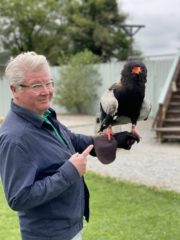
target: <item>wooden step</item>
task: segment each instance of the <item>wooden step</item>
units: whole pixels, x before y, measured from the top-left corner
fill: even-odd
[[[166,114],[166,118],[180,118],[180,112],[172,110],[170,111],[169,109]]]
[[[173,113],[177,115],[180,111],[180,103],[176,103],[176,105],[174,102],[173,104],[169,104],[168,108],[167,109],[167,113]]]
[[[179,143],[180,139],[180,127],[160,127],[162,128],[158,128],[154,129],[156,130],[156,135],[157,137],[161,142],[166,141],[178,141]]]
[[[173,110],[175,113],[175,114],[180,111],[180,102],[171,102],[173,103],[169,103],[169,105],[167,109],[167,113],[168,112],[172,113]]]
[[[170,123],[165,121],[163,125],[163,127],[180,127],[180,122],[170,122]]]
[[[168,109],[167,114],[169,113],[170,114],[180,114],[180,109]]]
[[[173,98],[179,101],[180,95],[180,94],[177,94],[173,93],[172,98]]]
[[[172,127],[165,127],[163,128],[156,128],[156,134],[158,139],[163,142],[164,141],[179,141],[180,139],[180,127],[176,128]]]
[[[176,95],[172,94],[172,99],[174,99],[178,100],[179,99],[180,101],[180,95]]]
[[[178,114],[166,114],[166,118],[179,118],[180,117],[180,113]]]
[[[167,118],[166,117],[165,122],[174,123],[180,123],[180,118]]]
[[[174,106],[172,107],[176,106],[174,107],[180,107],[180,102],[176,101],[171,101],[169,104],[169,106]]]
[[[173,95],[180,95],[180,90],[178,88],[178,90],[173,92]]]
[[[177,135],[162,135],[162,141],[180,141],[180,134],[179,136]]]
[[[179,134],[180,136],[180,127],[161,127],[153,129],[157,132],[161,132],[172,133]]]
[[[180,127],[180,118],[167,118],[164,120],[164,124],[162,124],[166,127]]]

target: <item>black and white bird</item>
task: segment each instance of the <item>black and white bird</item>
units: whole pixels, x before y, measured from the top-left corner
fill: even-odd
[[[126,63],[123,68],[121,72],[121,78],[119,82],[115,83],[102,95],[100,103],[100,125],[99,132],[101,132],[106,128],[109,139],[112,132],[111,126],[117,125],[117,119],[122,116],[124,117],[128,117],[132,123],[132,127],[131,131],[134,135],[139,136],[135,128],[138,120],[144,99],[145,95],[145,85],[147,81],[147,69],[144,63],[140,61],[133,61],[133,60]]]

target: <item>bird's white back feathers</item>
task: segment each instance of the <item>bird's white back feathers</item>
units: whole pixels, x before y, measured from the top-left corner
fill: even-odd
[[[116,114],[118,107],[118,102],[114,95],[113,90],[108,90],[102,95],[101,100],[101,104],[103,109],[106,114],[111,114],[109,115],[114,116]]]

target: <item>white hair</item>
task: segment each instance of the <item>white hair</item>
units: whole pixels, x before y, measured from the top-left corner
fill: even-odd
[[[32,71],[37,71],[41,69],[46,68],[50,70],[50,66],[45,56],[44,55],[40,55],[34,52],[25,52],[18,55],[14,58],[9,61],[5,70],[5,77],[9,82],[10,85],[18,86],[16,85],[23,83],[25,80],[26,73]]]

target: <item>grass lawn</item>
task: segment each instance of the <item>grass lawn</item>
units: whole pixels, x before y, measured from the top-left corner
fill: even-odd
[[[180,240],[180,194],[168,191],[164,191],[153,188],[148,188],[125,182],[121,182],[109,177],[104,177],[88,172],[85,178],[91,194],[91,216],[89,224],[84,223],[83,240]],[[0,188],[0,240],[20,240],[19,230],[16,213],[9,209],[3,195],[2,188]]]

